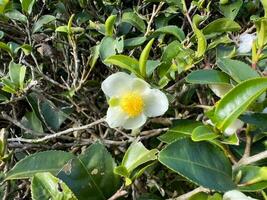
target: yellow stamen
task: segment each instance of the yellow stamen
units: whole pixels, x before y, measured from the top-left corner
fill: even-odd
[[[136,92],[130,92],[125,94],[124,94],[120,100],[120,105],[122,109],[127,115],[131,117],[135,117],[139,115],[143,112],[144,103],[142,97]]]

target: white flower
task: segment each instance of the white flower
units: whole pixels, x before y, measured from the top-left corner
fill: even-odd
[[[239,45],[238,46],[238,52],[241,53],[248,53],[250,52],[252,48],[253,42],[256,38],[256,35],[254,34],[250,34],[244,33],[246,34],[242,34],[239,39],[240,41]]]
[[[258,200],[253,198],[252,198],[248,196],[247,196],[241,192],[237,190],[233,190],[226,192],[223,196],[223,200]]]
[[[225,129],[224,134],[226,136],[230,136],[234,134],[235,132],[236,134],[236,131],[244,126],[244,122],[240,121],[242,120],[237,119]]]
[[[149,84],[143,80],[139,78],[133,77],[123,72],[118,72],[105,79],[102,84],[101,87],[103,91],[109,99],[109,107],[107,113],[106,121],[111,128],[120,127],[127,129],[136,129],[142,126],[146,121],[147,117],[154,117],[162,115],[167,111],[168,107],[168,99],[164,93],[157,89],[151,89]]]

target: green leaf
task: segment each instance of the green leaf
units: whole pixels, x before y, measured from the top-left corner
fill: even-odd
[[[113,34],[114,25],[116,21],[117,17],[116,15],[112,15],[108,17],[105,23],[105,35],[108,36],[112,36]]]
[[[0,14],[3,14],[5,9],[5,8],[9,2],[9,0],[1,0],[0,3]]]
[[[27,44],[24,44],[18,48],[21,49],[24,53],[26,55],[30,55],[30,54],[32,51],[32,47],[31,46]]]
[[[267,123],[267,113],[257,113],[247,112],[249,113],[245,113],[239,117],[243,122],[250,124],[252,124],[259,128],[266,129],[267,131],[267,126],[266,121]]]
[[[139,31],[144,32],[146,31],[146,26],[144,22],[138,15],[133,12],[125,12],[124,14],[123,12],[122,18],[122,22],[125,22],[130,24],[138,29]]]
[[[41,152],[30,155],[16,163],[16,164],[7,174],[5,179],[7,180],[18,179],[25,179],[33,177],[36,173],[45,172],[49,172],[53,174],[53,175],[57,174],[60,170],[70,159],[74,158],[74,155],[70,153],[61,151],[43,151],[45,152]]]
[[[0,31],[0,38],[1,40],[4,36],[6,34],[2,31]]]
[[[106,61],[104,60],[107,59],[107,58],[116,54],[116,49],[115,45],[116,41],[111,37],[107,37],[107,36],[103,38],[100,44],[99,53],[101,54],[99,54],[102,61]]]
[[[54,130],[58,130],[62,124],[67,118],[68,116],[72,111],[73,110],[69,107],[63,108],[59,108],[55,106],[52,102],[46,99],[40,99],[38,103],[39,110],[42,117],[47,125]]]
[[[228,75],[223,72],[222,72],[215,70],[197,70],[192,72],[186,77],[186,81],[190,83],[197,84],[230,84],[230,79]]]
[[[147,60],[147,64],[146,71],[147,76],[150,77],[153,73],[157,67],[160,67],[158,66],[162,63],[160,61],[156,60]]]
[[[204,126],[200,126],[194,129],[192,133],[192,137],[191,135],[192,140],[196,142],[201,141],[207,141],[212,140],[220,136],[215,132],[214,131],[212,127],[207,125],[202,125]]]
[[[119,189],[120,185],[120,181],[119,176],[113,173],[115,166],[116,168],[116,164],[114,160],[103,144],[97,142],[84,151],[78,158],[79,158],[87,170],[92,176],[91,176],[97,186],[98,185],[101,189],[101,191],[104,195],[107,198],[111,196]]]
[[[43,26],[57,19],[55,18],[57,17],[55,17],[51,15],[44,15],[42,16],[35,22],[33,26],[32,31],[34,33],[38,32]]]
[[[23,11],[30,15],[32,11],[33,5],[35,4],[35,0],[20,0],[22,8]]]
[[[168,144],[174,142],[175,140],[182,139],[185,137],[191,137],[191,135],[194,129],[199,126],[203,125],[202,123],[197,121],[184,119],[179,119],[181,120],[175,120],[173,123],[172,127],[164,134],[158,137],[159,140]]]
[[[267,88],[267,78],[255,78],[242,82],[235,87],[231,90],[218,102],[214,108],[214,112],[210,117],[217,128],[223,131],[247,109]]]
[[[202,29],[204,35],[208,35],[213,33],[217,33],[232,32],[239,31],[241,28],[239,24],[232,20],[228,18],[220,18],[210,23]]]
[[[5,51],[11,56],[12,56],[12,52],[9,46],[3,42],[0,42],[0,49],[4,50]]]
[[[146,75],[147,59],[148,59],[150,51],[152,47],[152,45],[154,41],[154,39],[151,39],[145,47],[142,52],[139,59],[139,69],[141,74],[145,79]]]
[[[109,57],[103,62],[110,64],[118,66],[123,69],[126,69],[133,73],[139,75],[140,77],[139,66],[139,62],[135,59],[131,57],[124,55],[114,55]]]
[[[193,27],[192,27],[196,36],[198,44],[197,47],[196,58],[201,58],[204,54],[206,50],[207,46],[207,42],[205,36],[202,31],[197,28],[199,27],[197,27],[201,19],[201,16],[197,15],[196,14],[193,18]]]
[[[65,183],[60,180],[52,175],[52,174],[48,172],[43,172],[45,173],[39,173],[35,174],[33,178],[31,183],[31,187],[32,199],[35,200],[45,199],[56,200],[78,200],[75,196]]]
[[[232,77],[235,81],[239,83],[245,80],[247,80],[253,78],[259,77],[259,74],[247,64],[237,60],[233,60],[226,58],[220,58],[217,60],[217,64],[220,69],[227,74]]]
[[[9,74],[11,81],[18,87],[16,88],[23,89],[24,85],[24,81],[26,72],[26,67],[20,64],[17,64],[12,61],[11,63],[10,61],[9,68]]]
[[[124,43],[125,48],[133,48],[139,46],[140,46],[146,41],[146,37],[136,37],[132,38],[126,39],[125,38]]]
[[[233,20],[234,20],[239,12],[239,11],[243,4],[243,0],[234,0],[232,3],[228,4],[226,4],[220,5],[220,8],[224,16]]]
[[[159,73],[160,77],[164,77],[167,73],[171,67],[172,65],[173,59],[177,56],[179,52],[183,50],[181,43],[176,40],[172,42],[171,42],[165,49],[162,55],[161,60],[162,64],[159,67]]]
[[[193,142],[189,139],[181,139],[183,140],[178,140],[170,144],[162,150],[159,154],[159,160],[162,164],[193,182],[204,187],[218,191],[227,191],[236,188],[232,180],[232,172],[231,165],[229,161],[222,151],[215,146],[207,142]]]
[[[27,22],[27,17],[17,10],[14,9],[5,13],[5,16],[11,19],[25,23]]]
[[[37,134],[43,133],[43,130],[42,123],[38,118],[35,113],[36,112],[27,112],[23,118],[22,118],[21,122],[26,128],[30,128],[29,129],[37,132]]]
[[[57,27],[55,31],[57,32],[68,33],[68,28],[65,24],[64,26],[61,26]]]
[[[81,162],[81,160],[77,158],[73,158],[66,164],[64,166],[58,174],[57,177],[59,178],[66,183],[66,184],[73,192],[79,200],[86,200],[90,199],[95,200],[103,200],[107,199],[104,195],[100,187],[97,185],[92,177],[93,175],[87,170],[85,165]]]
[[[174,36],[181,42],[185,39],[185,35],[183,31],[181,31],[183,30],[177,27],[178,26],[168,25],[170,26],[165,26],[160,28],[155,31],[152,35],[154,37],[160,34],[169,34]]]
[[[17,92],[17,86],[11,81],[8,79],[4,78],[1,80],[4,85],[2,88],[3,91],[7,92],[12,94]]]

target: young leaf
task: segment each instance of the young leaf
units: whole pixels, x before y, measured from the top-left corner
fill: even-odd
[[[53,16],[51,15],[44,15],[42,16],[34,23],[32,31],[34,33],[38,32],[43,26],[57,19]]]
[[[23,89],[24,85],[24,80],[26,72],[26,67],[20,64],[17,64],[12,61],[11,63],[10,61],[9,68],[9,74],[11,81],[18,87],[16,88]]]
[[[154,41],[154,39],[151,39],[143,50],[140,56],[139,61],[139,67],[141,75],[145,78],[146,76],[146,69],[147,61],[152,45]]]
[[[214,132],[213,128],[211,126],[203,125],[204,126],[200,126],[194,129],[192,133],[192,137],[191,135],[192,140],[196,142],[201,141],[207,141],[212,140],[220,136],[218,134]]]
[[[112,15],[108,17],[105,23],[105,35],[107,36],[111,36],[113,35],[113,31],[114,25],[116,21],[117,16],[116,15]]]
[[[44,173],[39,173],[35,174],[33,178],[31,183],[31,187],[32,199],[35,200],[45,199],[56,200],[78,200],[75,196],[65,183],[60,180],[52,175],[51,173],[47,172],[42,172]]]
[[[122,18],[122,22],[125,22],[130,24],[138,29],[139,31],[144,32],[146,31],[146,26],[144,22],[138,15],[133,12],[124,12]]]
[[[160,34],[169,34],[174,36],[181,42],[185,39],[185,35],[183,31],[179,28],[177,26],[169,25],[170,26],[165,26],[160,28],[155,31],[152,35],[154,37]]]
[[[125,55],[114,55],[109,57],[104,61],[104,62],[108,64],[112,64],[113,65],[119,66],[120,68],[129,70],[131,72],[140,76],[139,67],[139,62],[135,59]]]
[[[222,98],[216,105],[214,109],[214,112],[210,117],[217,128],[223,131],[247,109],[251,104],[254,101],[267,89],[267,78],[263,77],[265,78],[256,78],[252,79],[242,82],[235,87]]]
[[[175,120],[173,123],[172,127],[164,134],[158,137],[159,140],[168,144],[174,142],[175,140],[182,139],[185,137],[191,137],[191,135],[194,129],[199,126],[204,125],[200,122],[191,120],[183,119],[179,119],[181,120]]]
[[[22,8],[22,10],[28,14],[29,16],[31,14],[34,3],[35,5],[35,0],[20,0]]]
[[[224,16],[233,20],[234,20],[239,12],[239,11],[243,4],[243,0],[237,0],[235,1],[234,1],[228,4],[224,4],[220,6],[220,8]]]
[[[236,187],[232,180],[232,172],[231,165],[228,159],[220,149],[213,145],[207,142],[193,142],[189,139],[182,139],[174,142],[165,147],[159,154],[159,161],[164,165],[174,171],[185,177],[191,181],[199,185],[218,191],[226,191],[234,189]]]
[[[196,14],[193,18],[193,27],[192,27],[196,36],[198,43],[197,47],[196,58],[201,58],[204,54],[206,50],[207,46],[207,42],[205,37],[202,31],[197,28],[199,27],[197,27],[201,20],[201,16],[197,15]]]
[[[45,152],[41,152],[33,154],[19,161],[7,174],[5,178],[6,180],[19,179],[24,179],[33,177],[36,173],[45,172],[49,172],[53,174],[57,174],[60,170],[70,159],[74,158],[74,155],[70,153],[61,151],[43,151]]]

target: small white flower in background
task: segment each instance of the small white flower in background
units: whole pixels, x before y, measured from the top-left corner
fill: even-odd
[[[226,192],[223,196],[223,200],[258,200],[253,198],[252,198],[248,196],[247,196],[241,192],[237,190],[233,190]]]
[[[225,129],[224,134],[226,136],[230,136],[234,134],[235,132],[236,134],[236,131],[244,126],[244,122],[240,121],[242,120],[237,119]]]
[[[256,38],[256,35],[255,34],[251,34],[245,33],[241,35],[239,39],[240,41],[239,40],[238,51],[240,53],[248,53],[250,52],[252,48],[253,42]]]
[[[108,124],[111,128],[120,127],[127,129],[136,129],[140,127],[146,123],[147,117],[154,117],[162,115],[167,111],[168,107],[168,99],[164,93],[157,89],[151,89],[149,84],[143,80],[139,78],[133,77],[123,72],[118,72],[111,75],[104,80],[101,86],[103,91],[109,99],[109,107],[107,113],[106,120]]]

